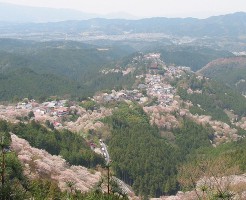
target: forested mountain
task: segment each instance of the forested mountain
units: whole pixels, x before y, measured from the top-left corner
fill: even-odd
[[[181,87],[178,89],[178,93],[182,99],[186,100],[190,100],[195,106],[192,107],[192,112],[200,115],[203,114],[212,116],[215,119],[223,121],[229,123],[229,117],[225,114],[224,109],[231,110],[241,118],[242,117],[246,116],[246,102],[244,97],[238,92],[218,82],[205,80],[206,79],[199,80],[194,77],[188,77],[188,86],[194,90],[201,90],[203,93],[195,93],[189,94],[185,88]],[[197,107],[198,104],[201,108]]]
[[[23,98],[27,96],[31,96],[36,98],[45,97],[52,95],[67,95],[77,97],[84,97],[92,95],[96,91],[104,89],[112,89],[118,87],[127,87],[133,84],[134,78],[132,75],[126,75],[124,76],[120,73],[102,74],[100,71],[105,68],[113,68],[115,65],[123,68],[131,64],[132,58],[137,55],[133,47],[127,44],[107,42],[102,43],[101,46],[71,41],[58,41],[40,42],[9,39],[0,39],[0,69],[1,73],[0,77],[1,87],[0,85],[1,100],[9,100],[16,96]],[[219,50],[214,50],[210,48],[190,46],[164,46],[160,48],[155,48],[155,52],[160,52],[162,59],[167,64],[181,65],[190,66],[192,70],[196,71],[212,60],[218,58],[232,56],[230,52]],[[151,50],[145,50],[147,53]]]
[[[176,166],[186,160],[187,156],[198,148],[210,146],[209,137],[209,130],[186,119],[183,120],[183,125],[178,129],[173,130],[176,140],[175,144],[171,144],[165,139],[161,137],[158,128],[149,124],[149,120],[147,116],[140,107],[122,104],[112,116],[104,120],[112,126],[112,137],[109,143],[109,150],[114,161],[112,165],[115,171],[117,176],[127,183],[131,185],[136,193],[142,196],[156,196],[175,193],[179,187],[177,180],[177,170]]]
[[[244,93],[246,92],[246,86],[245,82],[246,78],[246,57],[234,57],[230,58],[223,58],[215,60],[209,63],[199,71],[199,73],[211,78],[225,83],[236,89],[241,92]]]
[[[0,42],[0,55],[1,87],[0,85],[1,100],[9,100],[16,96],[22,98],[26,96],[31,96],[36,98],[43,97],[47,97],[51,95],[66,95],[80,97],[85,97],[91,95],[96,91],[130,84],[131,82],[131,77],[122,75],[121,73],[107,74],[108,75],[100,73],[103,67],[111,68],[113,62],[127,55],[133,51],[133,49],[129,47],[109,46],[103,47],[76,42],[68,41],[63,42],[59,41],[43,42],[24,41],[7,39],[2,39]]]
[[[141,48],[141,52],[138,51],[131,54],[123,58],[118,60],[118,64],[122,66],[126,66],[130,64],[131,64],[133,58],[137,56],[143,54],[140,52],[149,53],[153,52],[158,53],[160,53],[161,59],[163,61],[168,65],[181,66],[186,66],[191,68],[191,70],[195,72],[201,69],[206,65],[211,62],[217,59],[224,58],[231,58],[235,57],[234,54],[226,50],[221,50],[210,48],[212,47],[196,46],[191,44],[183,45],[168,45],[158,44],[160,45],[144,43],[146,44],[145,45],[141,44]]]
[[[180,46],[176,46],[164,47],[163,48],[156,50],[161,53],[162,60],[163,60],[168,64],[173,64],[179,66],[188,66],[190,67],[192,71],[196,71],[200,69],[210,62],[218,58],[230,57],[234,55],[233,54],[227,51],[220,50],[216,50],[211,48],[192,46],[184,45],[185,46],[178,45]]]
[[[40,73],[49,73],[59,75],[67,76],[74,79],[82,79],[84,78],[82,74],[86,74],[89,75],[90,71],[94,72],[98,70],[101,66],[108,64],[113,61],[127,55],[133,51],[130,47],[127,49],[122,48],[118,46],[105,46],[103,47],[69,41],[45,42],[20,41],[16,40],[1,40],[0,42],[1,46],[0,49],[5,52],[1,52],[1,68],[2,72],[10,70],[17,68],[21,68],[25,67],[36,71]]]
[[[128,184],[127,188],[143,199],[174,194],[181,190],[196,190],[204,194],[208,192],[212,199],[218,199],[225,189],[242,197],[246,187],[210,189],[203,185],[198,189],[196,183],[206,176],[219,177],[245,173],[246,99],[241,93],[245,91],[245,57],[236,57],[229,50],[240,44],[238,51],[245,48],[246,13],[236,13],[201,20],[192,18],[180,19],[156,18],[138,20],[96,19],[34,24],[14,24],[0,23],[0,32],[5,36],[10,34],[14,37],[30,36],[37,40],[0,39],[0,101],[4,101],[0,107],[0,118],[8,121],[0,120],[0,136],[4,135],[8,142],[4,147],[1,155],[9,154],[8,169],[6,176],[8,181],[7,188],[1,187],[2,195],[11,196],[10,191],[15,195],[14,186],[19,190],[20,197],[42,199],[44,194],[46,198],[63,199],[127,199],[126,195],[115,186],[113,180],[118,178]],[[60,191],[62,187],[50,179],[54,174],[50,173],[50,177],[43,176],[49,180],[26,180],[22,170],[28,171],[25,165],[21,166],[15,155],[9,151],[10,132],[26,140],[34,147],[46,150],[49,154],[62,156],[66,165],[80,165],[88,168],[91,173],[101,172],[102,178],[91,192],[83,194],[75,189],[72,182],[68,182],[68,192]],[[98,188],[103,183],[108,183],[108,187]],[[31,162],[34,172],[37,163]],[[77,42],[86,39],[88,43]],[[75,40],[67,40],[67,35]],[[105,189],[109,193],[106,198]],[[228,172],[233,168],[237,170]]]
[[[69,21],[53,23],[44,23],[36,24],[32,23],[26,24],[14,24],[6,25],[5,23],[0,26],[1,33],[7,33],[42,32],[50,32],[48,33],[57,32],[70,33],[89,32],[93,32],[105,34],[112,35],[124,34],[125,32],[134,33],[162,33],[170,35],[183,36],[204,37],[202,36],[219,37],[237,37],[245,34],[246,28],[245,17],[246,19],[246,14],[242,12],[237,13],[219,16],[211,17],[206,19],[184,18],[154,18],[135,20],[113,19],[102,19],[98,18],[86,20],[78,21]]]
[[[81,127],[80,122],[93,114],[98,117],[91,120],[91,125],[86,129],[79,130],[79,134],[64,130],[49,130],[37,122],[28,120],[13,124],[5,122],[0,122],[5,130],[13,133],[26,140],[35,147],[44,149],[52,154],[60,155],[69,163],[73,165],[82,165],[90,168],[105,167],[104,158],[91,151],[84,138],[87,138],[89,143],[98,144],[99,138],[105,139],[112,162],[108,166],[113,174],[131,186],[136,194],[146,199],[150,197],[173,194],[182,188],[194,189],[194,184],[183,181],[185,176],[195,168],[198,173],[200,164],[215,154],[213,148],[223,143],[237,141],[230,146],[235,153],[231,153],[226,146],[226,154],[230,159],[229,165],[224,159],[219,159],[223,165],[239,167],[239,173],[245,173],[244,161],[234,162],[233,157],[245,157],[245,152],[239,144],[244,144],[246,132],[241,126],[246,115],[246,100],[241,94],[226,85],[196,74],[186,68],[169,65],[161,61],[161,55],[152,53],[147,54],[135,53],[122,58],[103,73],[98,71],[102,67],[85,68],[95,74],[95,79],[85,77],[86,82],[80,81],[81,85],[72,79],[73,75],[65,76],[66,71],[56,75],[47,69],[50,74],[42,74],[42,68],[37,68],[37,73],[32,65],[28,68],[19,67],[20,63],[13,68],[5,64],[2,71],[3,88],[18,88],[18,84],[22,85],[19,95],[26,92],[23,88],[28,87],[35,91],[29,95],[38,95],[35,89],[45,87],[40,92],[58,93],[59,89],[63,93],[68,92],[72,94],[73,87],[82,94],[89,89],[91,93],[104,87],[109,89],[79,103],[67,102],[67,106],[71,108],[69,117],[61,116],[59,123],[66,121],[66,129],[74,125]],[[4,45],[5,50],[2,52],[6,55],[26,56],[29,51],[26,47],[21,53]],[[129,85],[134,88],[126,90],[116,89],[112,91],[109,88],[117,85]],[[134,69],[136,70],[124,76],[116,71],[122,68],[125,70]],[[53,121],[58,119],[50,113],[42,115],[36,113],[41,118],[46,117]],[[37,47],[37,53],[42,49],[56,52],[57,48],[49,48]],[[101,118],[99,114],[104,109],[108,109],[108,114]],[[221,158],[223,147],[212,159]],[[204,123],[196,120],[205,116],[209,120]],[[202,176],[202,172],[193,179],[197,182]],[[7,113],[7,109],[3,105],[1,113]],[[56,46],[57,42],[47,43],[51,46]],[[147,99],[146,103],[140,103],[142,98]],[[75,43],[70,43],[73,52]],[[209,50],[201,48],[204,54]],[[144,85],[144,89],[138,88],[140,84]],[[15,84],[11,84],[11,80],[16,80]],[[188,164],[195,162],[193,167]],[[52,82],[52,88],[47,84]],[[12,112],[17,109],[12,106]],[[202,154],[202,159],[196,156]],[[77,122],[70,121],[71,117]],[[12,90],[5,90],[6,94]],[[60,60],[67,55],[63,54]],[[16,59],[17,64],[20,59]],[[159,96],[159,92],[164,94]],[[114,68],[115,64],[119,65]],[[184,173],[183,169],[187,169]]]
[[[67,172],[71,174],[73,165],[69,164],[79,164],[92,167],[101,162],[103,163],[103,158],[92,152],[88,144],[83,138],[68,131],[49,131],[44,127],[34,122],[28,125],[22,124],[11,124],[4,121],[0,121],[0,125],[1,147],[5,150],[1,152],[1,176],[0,199],[8,199],[21,200],[29,198],[38,199],[74,199],[89,200],[93,199],[102,200],[125,200],[129,199],[126,195],[117,193],[104,194],[99,188],[95,188],[95,190],[87,192],[82,192],[74,187],[74,182],[67,181],[70,177],[66,177],[66,186],[68,190],[60,189],[58,181],[48,176],[47,171],[51,172],[52,164],[55,168],[60,167],[56,174],[52,174],[52,176],[56,176],[70,166],[71,167]],[[46,150],[54,155],[61,155],[69,161],[68,163],[60,157],[53,157],[46,152],[46,151],[33,148],[27,143],[23,142],[23,138],[16,142],[17,136],[10,135],[9,131],[12,131],[16,133],[20,136],[29,140],[32,145]],[[20,160],[27,160],[31,161],[28,165],[30,170],[28,176],[24,171],[24,167]],[[25,154],[18,156],[16,152],[12,150],[25,152]],[[88,172],[85,168],[79,172],[83,172],[85,176],[88,176]],[[33,173],[32,169],[37,174],[30,178],[30,175]],[[75,167],[74,171],[78,171],[79,169]],[[57,164],[51,159],[56,159]],[[15,142],[22,144],[12,144]],[[37,170],[37,164],[40,168]],[[87,188],[82,185],[83,189]],[[63,161],[63,167],[61,165]],[[41,161],[46,161],[46,163]]]
[[[10,100],[14,98],[14,97],[21,98],[27,97],[32,98],[42,98],[44,99],[49,96],[56,95],[61,96],[67,94],[73,95],[77,94],[82,96],[82,94],[86,91],[87,94],[91,92],[88,90],[83,90],[82,86],[78,83],[72,80],[58,76],[50,74],[39,74],[28,68],[20,68],[22,69],[17,69],[10,72],[6,73],[0,75],[0,80],[1,86],[0,88],[1,100]]]

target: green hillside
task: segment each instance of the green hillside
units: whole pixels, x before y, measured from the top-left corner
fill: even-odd
[[[233,56],[233,54],[227,51],[217,50],[209,48],[204,47],[186,46],[171,46],[168,48],[166,47],[158,51],[161,53],[161,57],[164,62],[168,64],[173,64],[179,66],[185,66],[190,67],[192,71],[196,71],[200,69],[213,60],[219,58],[228,57]]]
[[[226,84],[230,85],[231,87],[236,89],[242,93],[246,93],[246,57],[231,57],[233,58],[218,59],[209,63],[203,68],[198,72],[208,77],[222,82]]]
[[[100,70],[105,67],[109,68],[114,66],[113,63],[117,60],[127,55],[132,52],[131,48],[127,49],[124,45],[122,49],[118,46],[101,47],[93,45],[80,43],[81,42],[62,42],[58,41],[44,42],[23,41],[6,39],[7,40],[1,39],[0,44],[0,68],[1,73],[0,76],[0,100],[10,100],[16,96],[20,98],[31,96],[34,98],[45,97],[52,95],[65,95],[77,97],[85,97],[91,95],[96,91],[104,89],[112,89],[116,87],[129,86],[133,81],[131,76],[123,76],[122,73],[104,74],[100,73]]]
[[[59,199],[63,200],[67,199],[76,200],[90,200],[94,199],[101,200],[126,200],[129,198],[122,193],[110,192],[110,194],[103,193],[100,189],[97,189],[86,192],[82,192],[74,187],[74,183],[70,183],[69,190],[61,190],[55,180],[43,176],[37,177],[33,176],[33,177],[28,176],[24,171],[24,167],[15,152],[11,151],[4,151],[4,158],[1,150],[1,161],[0,159],[1,168],[0,199],[5,200],[9,199],[13,200],[34,199],[42,200],[45,199]],[[34,147],[46,150],[48,152],[53,155],[60,155],[68,161],[67,165],[82,165],[88,167],[95,168],[97,164],[104,165],[104,158],[101,156],[93,152],[84,138],[67,130],[58,131],[56,130],[52,131],[48,130],[43,126],[33,121],[28,124],[21,123],[17,124],[13,124],[0,120],[0,127],[1,147],[8,149],[11,143],[11,137],[9,132],[12,132],[18,135],[19,137],[24,138]],[[34,162],[32,167],[36,166]],[[3,166],[5,170],[3,173]],[[113,185],[116,189],[117,186]]]
[[[179,185],[177,181],[177,166],[181,163],[185,161],[187,156],[199,148],[212,146],[209,141],[209,136],[211,132],[207,129],[187,119],[183,119],[182,125],[177,129],[172,130],[176,138],[174,144],[161,137],[158,128],[150,124],[148,116],[144,112],[140,106],[132,105],[120,104],[118,110],[114,112],[112,117],[109,117],[103,121],[108,123],[112,130],[112,135],[109,142],[109,152],[113,161],[112,166],[119,178],[131,185],[136,193],[141,196],[159,196],[165,194],[173,194],[179,189]]]
[[[201,115],[203,114],[212,116],[213,119],[223,121],[230,124],[229,118],[224,111],[225,109],[230,110],[234,110],[232,111],[240,117],[238,118],[246,116],[246,101],[244,97],[240,93],[225,85],[219,82],[214,81],[203,78],[200,80],[193,76],[189,76],[184,80],[187,82],[180,81],[178,91],[178,93],[183,100],[188,100],[192,102],[194,106],[190,109],[192,113]],[[199,90],[203,93],[197,93],[189,94],[187,91],[188,87],[194,90]]]

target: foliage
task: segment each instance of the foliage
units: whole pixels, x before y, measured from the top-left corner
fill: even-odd
[[[122,87],[128,87],[134,82],[133,77],[130,75],[123,76],[123,73],[112,73],[106,74],[100,73],[100,71],[104,65],[111,65],[112,62],[128,54],[128,50],[123,50],[119,47],[112,47],[108,48],[108,51],[99,51],[97,46],[91,45],[86,45],[79,42],[61,42],[63,41],[41,43],[28,41],[24,44],[20,43],[19,49],[13,45],[13,41],[6,41],[8,48],[0,47],[0,65],[2,72],[0,75],[0,100],[10,100],[19,98],[20,99],[30,95],[34,98],[39,99],[37,98],[43,99],[53,95],[57,95],[62,96],[67,95],[70,97],[82,98],[90,96],[99,90],[106,89],[112,89],[117,86]]]
[[[181,156],[185,156],[191,154],[189,153],[193,153],[193,151],[202,147],[211,147],[210,140],[208,139],[212,137],[213,131],[210,127],[206,127],[206,128],[201,125],[199,125],[192,121],[184,118],[181,128],[180,128],[173,130],[174,134],[176,138],[176,143],[178,146],[180,150]]]
[[[0,186],[0,199],[5,200],[20,200],[27,199],[46,200],[50,199],[57,200],[69,199],[74,200],[92,200],[96,199],[101,200],[121,200],[119,199],[125,200],[129,199],[125,196],[121,196],[116,193],[105,194],[100,191],[91,191],[87,193],[80,193],[82,192],[75,189],[73,190],[62,192],[59,188],[56,182],[46,179],[38,178],[40,179],[29,179],[24,175],[23,171],[23,167],[20,162],[17,156],[14,152],[5,152],[5,164],[4,183],[3,185],[1,179]],[[0,121],[0,131],[6,130],[5,131],[18,128],[23,137],[25,131],[30,131],[34,133],[34,136],[37,136],[34,131],[38,132],[37,127],[41,128],[40,124],[31,124],[36,126],[35,128],[31,128],[22,124],[22,128],[18,127],[20,125],[13,125],[13,127],[5,121]],[[2,135],[5,134],[6,143],[5,144],[6,148],[10,144],[11,138],[8,132],[1,132]],[[75,142],[71,143],[73,137],[71,136],[68,144],[76,146]],[[2,158],[0,163],[1,169],[1,173],[3,169]],[[45,129],[42,129],[42,134],[45,134]],[[60,135],[60,140],[62,143],[62,135]],[[59,137],[58,133],[55,137]],[[49,134],[53,134],[50,131]],[[64,147],[64,142],[62,144]]]
[[[120,179],[133,186],[134,191],[141,196],[146,196],[150,194],[152,196],[157,196],[164,193],[164,192],[171,193],[176,190],[175,167],[177,160],[172,159],[176,157],[176,149],[170,145],[164,140],[159,137],[158,129],[150,125],[147,116],[141,108],[135,105],[129,106],[124,104],[119,106],[119,108],[113,115],[107,119],[107,122],[111,124],[112,128],[112,137],[109,143],[109,151],[113,161],[114,161],[112,165],[117,175]]]
[[[246,116],[246,100],[241,94],[222,84],[211,80],[204,80],[206,79],[198,80],[195,76],[191,76],[187,81],[188,86],[184,88],[179,86],[178,93],[183,100],[188,100],[192,102],[194,107],[190,109],[192,114],[203,114],[212,116],[213,120],[219,120],[227,123],[231,123],[230,122],[229,118],[224,111],[226,109],[231,110],[240,117]],[[194,93],[190,94],[186,91],[188,87],[192,88],[193,90],[198,89],[203,93]]]
[[[32,112],[31,110],[28,114],[29,119],[33,118],[34,117],[35,117],[33,110]]]
[[[92,111],[98,107],[98,106],[95,101],[91,100],[85,100],[87,101],[83,101],[80,105],[82,107],[86,109],[87,110],[92,110]]]
[[[0,161],[1,171],[0,195],[0,199],[14,199],[19,200],[24,199],[25,193],[25,189],[23,188],[27,187],[27,180],[23,173],[22,165],[21,164],[14,152],[10,152],[9,147],[11,142],[11,138],[9,133],[7,132],[6,127],[6,122],[2,121],[1,123],[0,121],[0,127],[1,131],[6,130],[4,131],[6,132],[1,132],[1,140],[2,138],[1,145],[1,155],[0,153],[1,159]]]
[[[186,156],[202,146],[211,146],[209,140],[210,128],[205,128],[191,121],[184,119],[183,123],[180,128],[172,131],[176,137],[175,144],[173,145],[169,144],[165,139],[161,138],[158,128],[149,124],[149,118],[139,106],[133,104],[133,105],[122,104],[118,106],[118,110],[114,112],[112,117],[108,117],[105,121],[111,125],[112,132],[112,136],[109,142],[109,151],[113,162],[112,166],[116,174],[119,178],[132,186],[135,192],[141,196],[158,196],[164,194],[171,194],[178,190],[178,184],[176,178],[177,173],[176,168],[177,164],[186,160]]]
[[[178,169],[178,180],[181,185],[183,190],[199,189],[202,193],[197,192],[197,196],[206,199],[230,199],[234,196],[234,192],[235,186],[232,187],[230,177],[226,178],[227,176],[244,173],[246,170],[245,166],[246,156],[246,149],[245,151],[246,140],[242,138],[242,140],[221,145],[216,148],[203,148],[199,149],[191,154],[186,162],[180,165]],[[199,184],[199,188],[196,189],[197,181],[203,179],[205,180],[201,183],[203,184]],[[221,181],[222,177],[224,177],[222,183]]]
[[[50,180],[42,179],[34,179],[32,180],[26,180],[26,187],[24,188],[22,184],[19,182],[14,181],[13,180],[11,184],[6,184],[6,185],[1,191],[0,198],[4,200],[21,200],[25,199],[46,200],[50,200],[48,199],[57,200],[112,200],[126,200],[129,198],[125,197],[122,197],[116,194],[111,193],[109,194],[103,193],[99,191],[90,191],[86,193],[82,193],[82,192],[75,189],[74,191],[66,191],[62,192],[58,186],[57,183]]]
[[[186,66],[191,68],[191,70],[196,71],[200,69],[206,65],[208,63],[213,60],[218,58],[232,56],[232,54],[226,51],[221,51],[203,47],[187,46],[179,46],[175,47],[175,46],[168,47],[170,48],[165,47],[162,49],[160,51],[163,60],[168,64],[173,64],[179,66]]]
[[[89,146],[83,138],[78,135],[67,130],[59,131],[56,130],[50,131],[38,123],[33,120],[30,124],[26,124],[22,123],[9,125],[9,127],[13,133],[22,138],[27,140],[31,145],[37,148],[44,149],[48,152],[53,155],[61,155],[65,159],[72,165],[82,165],[88,167],[94,167],[99,164],[104,165],[104,158],[100,156],[92,151]]]
[[[46,126],[52,130],[54,130],[54,126],[53,123],[52,123],[48,120],[46,120],[45,123]]]
[[[229,118],[228,117],[225,113],[222,108],[217,106],[216,101],[215,103],[214,98],[216,98],[216,96],[211,96],[207,94],[188,94],[186,90],[182,88],[178,88],[178,93],[183,100],[188,100],[192,102],[195,107],[191,108],[190,111],[193,114],[199,114],[210,115],[215,120],[219,120],[227,123],[229,122]],[[200,105],[201,108],[200,108],[196,105]]]
[[[215,60],[210,63],[206,67],[202,68],[200,72],[205,75],[205,76],[224,83],[230,85],[232,88],[244,93],[246,92],[245,88],[246,82],[245,84],[246,76],[246,72],[245,68],[246,62],[246,58],[241,56],[237,56],[239,57],[234,57],[222,59]]]

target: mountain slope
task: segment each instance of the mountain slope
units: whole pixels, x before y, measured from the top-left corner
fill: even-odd
[[[138,20],[108,19],[100,19],[100,18],[78,21],[69,21],[53,23],[43,23],[37,24],[33,23],[19,24],[9,24],[3,23],[0,27],[1,33],[17,33],[36,32],[47,32],[52,33],[56,32],[71,33],[91,32],[110,35],[114,34],[119,35],[129,33],[164,33],[170,35],[183,36],[202,37],[206,36],[211,37],[234,37],[245,36],[246,30],[246,13],[240,12],[242,13],[237,13],[219,16],[216,16],[205,19],[185,18],[184,19],[180,18],[150,18]]]
[[[125,76],[121,73],[105,74],[101,73],[102,68],[105,67],[110,68],[113,62],[127,55],[134,50],[128,46],[111,45],[113,46],[98,46],[70,41],[58,41],[42,42],[26,41],[6,39],[1,39],[0,42],[0,88],[1,100],[10,100],[15,96],[24,97],[30,95],[35,98],[42,97],[40,96],[46,97],[52,95],[74,95],[77,97],[84,97],[92,94],[96,91],[103,89],[113,88],[117,86],[127,85],[131,83],[131,77]]]
[[[192,71],[196,71],[200,69],[205,65],[211,61],[218,58],[227,57],[233,56],[233,54],[227,51],[220,50],[216,50],[211,48],[204,47],[188,46],[183,45],[185,46],[179,46],[163,47],[165,48],[158,50],[161,54],[161,58],[165,61],[166,64],[173,64],[179,66],[186,66],[190,67]]]
[[[207,77],[215,79],[223,82],[227,84],[243,93],[246,92],[246,57],[233,57],[231,58],[223,58],[215,60],[209,63],[199,71],[199,72]]]
[[[11,137],[12,139],[12,143],[11,148],[17,153],[18,157],[24,166],[25,174],[28,174],[28,177],[31,178],[36,177],[43,178],[45,177],[53,180],[57,182],[61,190],[67,190],[68,188],[67,182],[69,181],[73,182],[75,187],[79,190],[83,192],[89,191],[100,179],[100,171],[93,174],[89,172],[87,168],[80,166],[71,166],[67,165],[66,160],[59,156],[51,155],[47,151],[38,149],[31,146],[26,140],[22,139],[17,136],[13,134]]]
[[[69,77],[75,79],[81,78],[81,76],[85,76],[86,73],[95,71],[103,65],[109,64],[113,61],[131,53],[133,49],[129,47],[111,46],[98,46],[80,43],[81,42],[63,41],[39,42],[26,41],[10,40],[1,40],[0,42],[4,45],[0,47],[3,51],[0,52],[0,68],[3,72],[6,71],[10,71],[13,69],[27,67],[40,73],[46,73],[57,74]],[[15,41],[17,41],[18,46],[15,46]]]
[[[54,95],[74,94],[78,93],[82,93],[81,85],[71,80],[61,77],[50,74],[39,74],[27,68],[22,68],[13,71],[9,73],[0,74],[0,92],[1,96],[0,100],[8,100],[13,99],[13,97],[23,98],[28,96],[33,97],[46,97]]]

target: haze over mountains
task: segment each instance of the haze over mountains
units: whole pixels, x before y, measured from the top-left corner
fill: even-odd
[[[242,12],[218,16],[210,17],[206,19],[184,18],[167,18],[163,17],[142,19],[138,20],[126,20],[130,17],[124,14],[118,15],[117,13],[110,16],[109,18],[125,18],[123,19],[105,19],[109,16],[94,15],[71,10],[64,10],[45,8],[36,8],[19,6],[15,6],[7,4],[1,4],[0,9],[0,28],[1,36],[20,34],[24,34],[26,38],[30,33],[55,35],[64,34],[72,34],[74,40],[74,35],[80,35],[79,38],[87,36],[120,35],[128,36],[131,34],[161,34],[181,37],[185,36],[194,37],[244,37],[246,32],[246,13]],[[8,13],[16,13],[13,15],[9,16]]]
[[[246,199],[246,85],[246,13],[240,12],[203,19],[187,18],[169,18],[161,17],[138,19],[124,15],[104,16],[63,9],[38,8],[5,4],[0,4],[0,139],[2,135],[10,142],[12,137],[13,152],[6,151],[7,156],[11,154],[16,160],[16,165],[11,157],[6,156],[6,165],[10,174],[6,173],[7,187],[5,193],[2,181],[0,181],[0,199],[11,199],[13,195],[21,197],[14,199],[65,199],[128,200],[127,195],[139,196],[131,199],[147,199],[157,197],[161,200],[175,199],[179,200],[216,199],[225,195],[231,200]],[[86,178],[95,178],[93,182],[98,180],[100,175],[102,181],[98,182],[96,191],[84,192],[93,187]],[[65,167],[69,165],[81,165],[90,169],[79,171],[80,167]],[[223,177],[233,177],[233,184],[227,184]],[[20,151],[19,143],[28,148],[30,151]],[[112,174],[120,180],[120,184],[113,179]],[[30,147],[45,149],[46,153]],[[106,183],[108,192],[112,197],[105,193]],[[166,197],[176,193],[178,197]],[[27,186],[25,177],[31,182]],[[62,158],[48,156],[48,153]],[[167,6],[159,1],[158,5]],[[61,1],[57,5],[64,6]],[[208,178],[203,184],[204,177]],[[149,3],[155,5],[154,0]],[[8,150],[10,143],[5,147]],[[177,192],[181,190],[190,192]],[[0,179],[4,176],[2,172]]]
[[[57,9],[53,8],[37,7],[26,6],[4,3],[0,3],[0,21],[5,22],[13,22],[24,23],[33,22],[37,23],[50,22],[54,22],[72,20],[83,20],[100,17],[101,18],[119,18],[132,19],[136,17],[129,15],[131,14],[123,13],[110,13],[106,15],[102,15],[94,13],[88,13],[76,10],[68,9]]]

